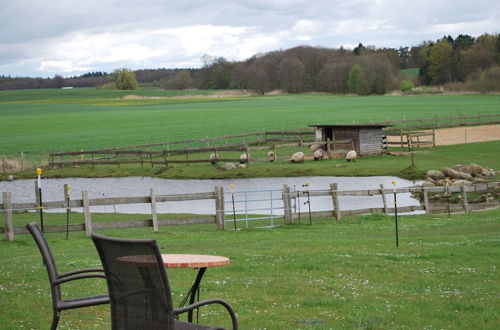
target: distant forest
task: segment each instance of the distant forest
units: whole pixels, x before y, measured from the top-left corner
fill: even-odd
[[[204,66],[198,69],[145,69],[133,71],[140,85],[154,86],[164,89],[241,89],[250,90],[260,94],[277,89],[290,93],[311,92],[324,92],[340,94],[353,93],[362,95],[380,94],[399,89],[410,91],[421,86],[435,86],[449,90],[468,90],[485,92],[500,91],[500,34],[484,34],[476,38],[466,35],[460,35],[454,39],[449,35],[435,41],[422,42],[419,46],[394,48],[379,48],[360,44],[353,50],[303,46],[256,55],[244,61],[229,61],[222,57],[203,56]],[[104,72],[91,72],[79,76],[64,78],[58,75],[52,78],[9,77],[0,75],[0,90],[75,87],[94,87],[99,88],[109,83],[112,75]],[[408,71],[414,74],[403,74]]]

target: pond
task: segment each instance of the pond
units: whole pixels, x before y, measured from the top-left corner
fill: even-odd
[[[216,186],[222,186],[226,194],[226,203],[231,203],[231,194],[230,185],[234,185],[235,196],[241,196],[248,190],[255,200],[265,199],[274,199],[274,211],[267,211],[269,202],[261,201],[250,207],[250,210],[261,209],[256,213],[267,214],[271,212],[275,214],[282,214],[281,190],[284,184],[290,185],[293,190],[307,190],[303,185],[309,181],[309,190],[329,189],[331,183],[338,183],[338,190],[354,190],[377,189],[381,183],[386,189],[392,187],[391,181],[396,179],[398,188],[411,186],[421,183],[388,176],[375,176],[371,177],[286,177],[210,180],[180,180],[143,177],[103,178],[84,178],[42,179],[42,191],[43,201],[64,201],[64,184],[71,184],[71,199],[81,199],[81,191],[88,191],[89,198],[149,196],[151,188],[155,188],[158,194],[176,194],[200,192],[213,192]],[[159,213],[178,213],[215,214],[215,203],[211,200],[194,201],[159,203],[157,209]],[[0,181],[0,192],[8,191],[12,193],[13,203],[30,202],[35,202],[35,185],[34,180],[19,180],[15,181]],[[376,207],[382,207],[381,195],[361,197],[340,197],[340,209],[347,210]],[[150,213],[150,204],[130,204],[124,205],[92,206],[90,212],[143,213]],[[322,211],[332,209],[332,201],[330,197],[312,197],[310,203],[311,211]],[[411,197],[410,193],[402,193],[397,196],[399,206],[420,205],[419,201]],[[302,193],[300,200],[293,205],[305,211],[305,197]],[[392,196],[387,196],[388,205],[392,204]],[[61,212],[61,209],[46,211]],[[237,200],[237,210],[241,207]],[[82,211],[77,208],[72,211]],[[233,207],[229,205],[226,210]]]

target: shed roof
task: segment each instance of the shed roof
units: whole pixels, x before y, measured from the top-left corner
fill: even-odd
[[[335,125],[329,124],[317,124],[313,125],[307,125],[310,127],[319,127],[338,128],[382,128],[391,126],[393,125],[385,124],[339,124],[341,125],[333,124]]]

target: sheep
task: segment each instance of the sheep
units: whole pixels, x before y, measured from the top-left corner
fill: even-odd
[[[215,152],[210,155],[210,161],[212,165],[215,165],[219,159],[219,155]]]
[[[346,155],[346,161],[349,162],[355,162],[357,157],[357,154],[355,150],[353,150],[349,151]]]
[[[276,160],[276,156],[275,152],[271,151],[270,150],[267,154],[267,157],[268,161],[272,162]]]
[[[319,144],[313,144],[311,145],[310,145],[309,149],[311,153],[313,153],[319,149],[321,149],[321,145]]]
[[[313,153],[314,161],[318,161],[323,159],[325,154],[324,155],[324,151],[322,149],[318,149]]]
[[[295,163],[302,163],[304,160],[304,153],[302,152],[296,152],[298,153],[294,153],[291,157],[290,160],[292,164]]]
[[[248,163],[248,159],[250,156],[249,154],[245,153],[243,154],[241,154],[239,158],[240,160],[240,164]]]
[[[223,171],[224,170],[228,171],[236,168],[236,165],[232,163],[227,163],[223,165],[220,167]]]

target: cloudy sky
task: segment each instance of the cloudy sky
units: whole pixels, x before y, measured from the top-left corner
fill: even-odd
[[[302,45],[353,48],[359,43],[381,47],[414,46],[425,40],[434,40],[445,35],[469,34],[473,36],[500,32],[500,0],[411,0],[229,0],[0,0],[0,75],[52,77],[56,74],[67,76],[78,75],[91,71],[110,72],[118,68],[172,68],[201,67],[203,55],[222,56],[229,60],[244,60],[255,54]]]

